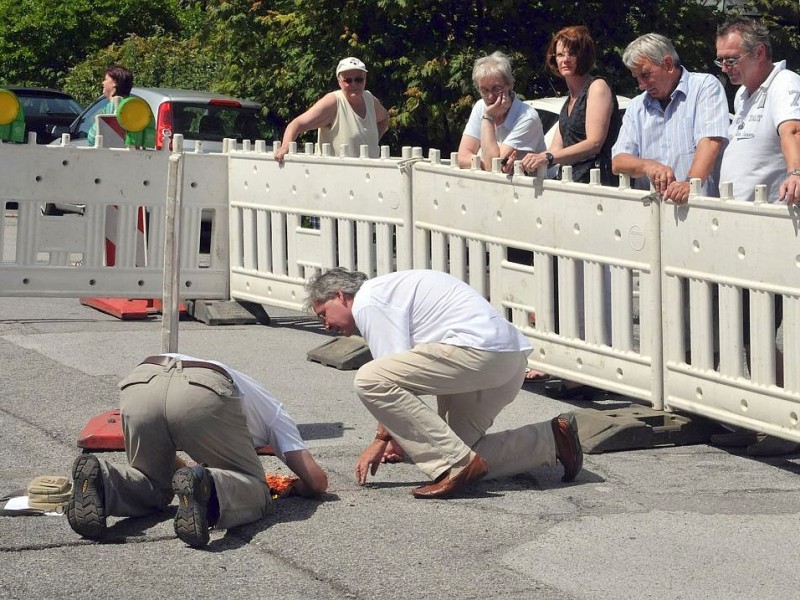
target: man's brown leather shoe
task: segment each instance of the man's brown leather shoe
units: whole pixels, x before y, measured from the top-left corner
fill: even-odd
[[[568,482],[573,481],[582,468],[583,459],[583,455],[578,433],[577,424],[573,414],[562,414],[552,419],[551,424],[554,435],[558,461],[560,461],[564,468],[564,474],[561,481]]]
[[[476,454],[469,464],[460,471],[455,477],[451,478],[447,476],[427,485],[416,488],[412,490],[412,495],[417,498],[443,498],[448,497],[472,483],[479,480],[485,476],[488,471],[488,467],[486,463],[480,456]]]

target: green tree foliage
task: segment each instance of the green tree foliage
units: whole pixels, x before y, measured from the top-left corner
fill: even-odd
[[[567,25],[586,24],[594,34],[598,47],[598,72],[617,84],[619,93],[636,93],[635,83],[621,62],[620,54],[629,41],[642,33],[656,30],[674,39],[684,63],[692,69],[709,71],[712,57],[716,9],[699,3],[674,0],[623,0],[613,3],[595,0],[566,2],[550,0],[396,0],[231,0],[208,2],[209,28],[205,33],[207,43],[219,50],[224,87],[231,93],[241,93],[266,103],[268,110],[287,120],[303,111],[326,92],[335,89],[334,67],[339,59],[353,54],[368,63],[370,88],[390,110],[390,131],[384,139],[397,151],[400,145],[436,147],[447,153],[455,149],[473,103],[479,98],[470,79],[474,59],[498,49],[513,57],[517,93],[524,98],[564,93],[563,83],[545,69],[544,54],[553,32]]]
[[[741,6],[737,6],[734,11],[736,14],[755,15],[769,28],[774,60],[780,60],[786,59],[788,66],[800,73],[800,3],[796,0],[752,0]]]
[[[9,83],[58,86],[69,68],[75,65],[93,52],[125,39],[128,34],[151,35],[161,32],[177,31],[180,27],[177,0],[0,0],[0,80]]]
[[[214,89],[219,79],[219,70],[216,62],[208,50],[201,47],[196,39],[180,40],[167,36],[153,36],[145,38],[132,36],[119,45],[115,44],[96,52],[73,69],[65,79],[64,89],[85,105],[93,101],[101,95],[101,85],[104,70],[110,65],[118,64],[133,70],[134,85],[142,87],[172,87],[202,90]]]
[[[492,0],[196,0],[65,0],[47,3],[42,0],[0,0],[0,81],[42,84],[59,83],[68,67],[74,67],[65,84],[84,101],[97,96],[103,68],[114,61],[132,68],[137,85],[163,85],[220,91],[264,102],[267,119],[287,122],[336,86],[334,68],[342,56],[357,56],[368,64],[370,89],[390,111],[390,130],[381,142],[390,144],[394,154],[407,145],[441,149],[445,154],[456,149],[471,107],[478,97],[470,76],[475,59],[498,49],[512,57],[517,93],[524,98],[564,94],[564,84],[546,69],[543,56],[553,33],[566,25],[584,24],[592,31],[598,50],[596,72],[606,77],[620,94],[636,95],[636,83],[619,58],[628,43],[642,33],[659,32],[673,39],[683,64],[691,70],[721,74],[713,64],[716,26],[736,10],[759,16],[771,27],[775,60],[786,58],[790,68],[800,68],[797,0],[750,0],[748,4],[718,0]]]

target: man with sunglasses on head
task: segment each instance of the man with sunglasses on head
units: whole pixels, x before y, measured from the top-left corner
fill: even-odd
[[[722,161],[721,181],[733,182],[733,194],[736,199],[750,201],[755,200],[755,186],[761,184],[767,185],[767,201],[774,202],[800,203],[800,75],[786,68],[786,60],[772,63],[772,51],[768,30],[763,24],[751,19],[738,17],[718,27],[716,42],[717,59],[713,62],[726,73],[731,83],[740,86],[734,100],[735,117],[729,129],[730,141]]]
[[[691,178],[699,178],[702,182],[702,195],[718,196],[719,170],[721,154],[727,143],[728,107],[722,84],[713,75],[690,72],[681,66],[679,57],[671,41],[663,35],[650,33],[641,36],[629,44],[623,54],[623,61],[634,77],[643,93],[633,99],[627,108],[617,140],[612,150],[612,169],[615,174],[626,174],[635,178],[634,187],[647,190],[650,185],[666,200],[681,204],[688,200]]]
[[[347,57],[338,63],[336,75],[340,90],[328,93],[305,112],[291,121],[285,130],[281,145],[274,155],[275,160],[282,163],[291,143],[301,134],[312,129],[318,128],[318,145],[320,149],[324,143],[331,143],[334,155],[338,156],[342,145],[348,145],[348,156],[355,157],[360,156],[360,146],[365,145],[369,146],[369,158],[379,158],[379,141],[388,128],[388,112],[376,97],[366,90],[366,65],[356,57]]]

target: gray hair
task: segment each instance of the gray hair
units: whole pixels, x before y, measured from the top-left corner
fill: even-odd
[[[741,50],[745,53],[750,53],[754,51],[759,44],[764,44],[766,51],[766,57],[771,60],[772,56],[772,51],[770,37],[767,27],[760,22],[749,18],[740,17],[736,17],[719,26],[717,30],[717,37],[721,38],[737,32],[742,38]]]
[[[500,51],[495,51],[491,55],[485,56],[476,60],[474,66],[472,76],[474,84],[478,89],[480,80],[486,77],[494,75],[499,76],[512,88],[514,84],[514,79],[511,67],[511,62],[508,56]]]
[[[677,67],[680,63],[679,56],[670,40],[666,37],[660,34],[654,33],[649,33],[638,37],[628,45],[623,54],[622,58],[623,62],[627,68],[632,69],[640,63],[642,58],[647,59],[655,65],[660,66],[664,64],[664,57],[670,56]]]
[[[340,291],[347,296],[354,297],[368,277],[365,273],[354,271],[350,271],[342,267],[338,267],[316,275],[306,282],[305,288],[308,295],[305,305],[306,310],[310,310],[312,303],[322,303],[331,299]]]

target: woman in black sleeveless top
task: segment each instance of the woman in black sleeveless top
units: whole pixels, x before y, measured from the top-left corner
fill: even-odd
[[[539,166],[571,165],[573,170],[573,181],[589,182],[590,168],[600,168],[602,185],[617,185],[617,179],[611,172],[611,148],[616,140],[620,125],[617,100],[606,80],[588,75],[595,63],[595,45],[587,28],[583,26],[571,26],[561,30],[554,35],[547,52],[547,64],[551,71],[564,79],[569,90],[569,96],[565,102],[559,117],[559,126],[547,152],[528,155],[521,160],[525,172],[535,172]]]
[[[591,168],[599,168],[601,172],[601,184],[606,185],[617,185],[618,178],[611,172],[611,149],[616,140],[620,125],[617,97],[612,94],[612,112],[607,134],[598,154],[577,161],[572,164],[572,181],[589,182]],[[589,88],[596,80],[605,83],[605,80],[590,77],[579,94],[570,113],[569,108],[570,101],[566,100],[559,117],[559,130],[564,148],[572,146],[587,139],[586,123],[587,113],[587,99]],[[565,161],[561,164],[569,164]]]
[[[558,128],[547,152],[536,154],[529,154],[522,159],[522,167],[527,172],[534,172],[544,164],[550,169],[556,166],[572,165],[572,181],[589,182],[591,169],[600,168],[602,185],[617,185],[617,179],[611,171],[611,149],[617,137],[620,125],[617,100],[606,80],[588,75],[595,63],[595,45],[587,28],[583,26],[571,26],[558,31],[553,37],[547,51],[547,63],[550,70],[565,80],[569,93],[560,114]],[[591,395],[595,391],[591,387],[567,380],[557,379],[545,383],[545,393],[555,398],[568,398]],[[555,293],[558,297],[558,259],[553,257]]]

